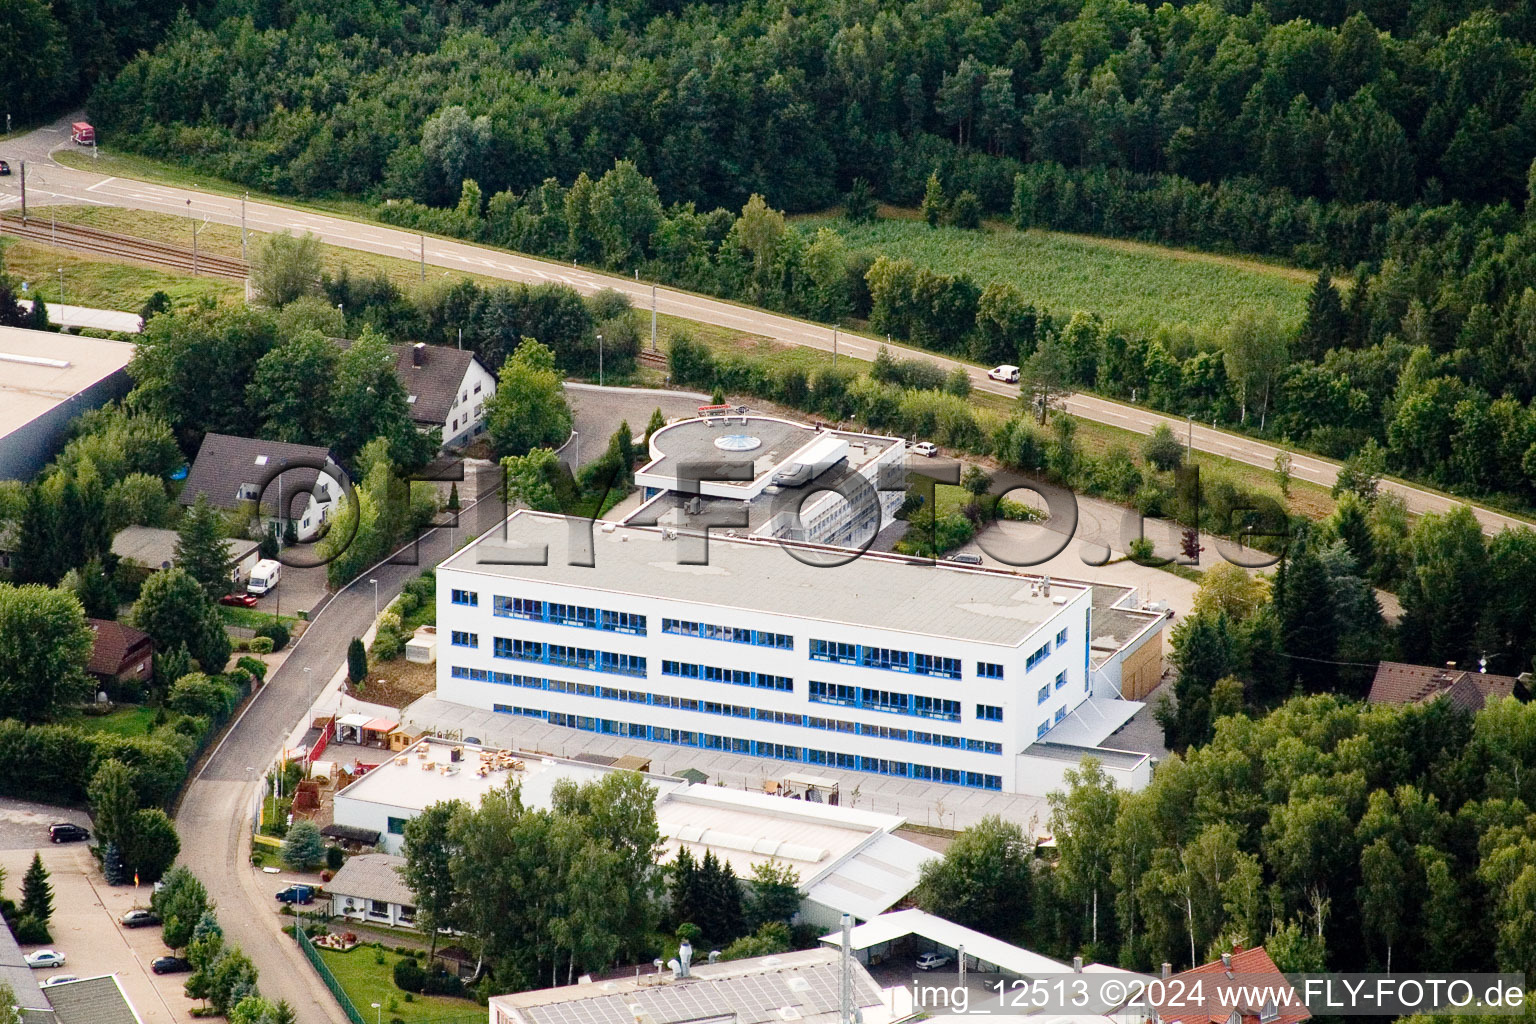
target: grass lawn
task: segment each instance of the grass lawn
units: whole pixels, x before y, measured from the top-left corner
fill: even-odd
[[[854,247],[912,261],[941,273],[968,273],[980,286],[995,281],[1011,281],[1028,300],[1064,321],[1078,309],[1096,313],[1126,329],[1150,333],[1162,330],[1208,338],[1223,329],[1238,311],[1273,309],[1288,331],[1300,327],[1314,273],[1254,260],[1188,251],[1149,244],[1037,230],[1021,232],[999,222],[989,222],[985,230],[971,231],[950,227],[930,228],[923,221],[897,217],[859,225],[824,217],[806,217],[796,222],[808,228],[832,226]]]
[[[281,622],[292,631],[295,624],[299,621],[296,617],[283,615],[274,616],[272,613],[252,608],[220,605],[218,610],[226,625],[230,625],[253,629],[271,622],[274,618]]]
[[[392,969],[399,956],[385,951],[382,964],[376,962],[380,951],[370,946],[360,946],[346,953],[321,948],[317,951],[357,1008],[367,1017],[373,1014],[370,1003],[382,1003],[384,1021],[398,1019],[409,1024],[482,1024],[487,1012],[471,1000],[437,996],[415,995],[410,1003],[406,1001],[407,994],[393,985]],[[347,925],[343,922],[336,925],[337,930],[345,931]]]
[[[4,270],[30,285],[28,296],[41,295],[46,303],[60,302],[60,267],[64,272],[64,301],[69,304],[138,312],[154,291],[165,291],[177,307],[202,300],[235,301],[243,298],[244,290],[239,282],[186,275],[146,265],[112,262],[112,258],[34,242],[7,239],[3,257]]]
[[[125,736],[138,736],[147,735],[151,730],[157,709],[136,705],[131,705],[118,708],[106,715],[100,716],[82,715],[78,722],[83,728]]]

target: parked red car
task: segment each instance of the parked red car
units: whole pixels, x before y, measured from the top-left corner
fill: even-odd
[[[220,604],[231,606],[254,608],[258,602],[257,596],[247,593],[231,593],[220,598]]]

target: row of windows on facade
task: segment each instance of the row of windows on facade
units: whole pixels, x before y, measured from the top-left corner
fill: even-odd
[[[549,678],[454,666],[450,673],[456,678],[644,705],[830,731],[998,755],[1003,754],[1002,745],[997,742],[928,732],[899,727],[859,723],[793,712],[756,708],[722,702],[686,698]],[[987,706],[977,705],[979,711]]]
[[[957,722],[961,720],[961,704],[958,700],[811,680],[808,697],[812,701]],[[495,637],[492,652],[497,657],[562,665],[624,675],[645,676],[646,658],[538,642]],[[775,674],[663,659],[662,675],[793,693],[793,678]],[[976,719],[1000,723],[1004,719],[1001,706],[976,704]],[[451,637],[454,646],[478,647],[478,634],[453,630]],[[1065,680],[1065,671],[1058,676],[1058,688]],[[1042,692],[1049,694],[1049,683]]]
[[[1001,776],[992,774],[861,755],[857,755],[765,741],[751,740],[687,730],[658,727],[511,705],[493,704],[493,711],[542,719],[553,725],[637,739],[846,769],[993,790],[1001,790]]]
[[[647,617],[641,614],[610,611],[593,607],[498,595],[493,598],[493,615],[647,636]],[[811,640],[811,659],[956,679],[961,679],[961,659],[815,639]],[[661,628],[664,633],[793,651],[793,635],[664,617]],[[976,662],[976,673],[979,678],[1000,679],[1005,676],[1002,663]],[[459,589],[451,590],[451,603],[478,608],[478,592]],[[1051,651],[1049,642],[1029,660],[1028,669]],[[1067,631],[1060,631],[1056,644],[1066,643]]]

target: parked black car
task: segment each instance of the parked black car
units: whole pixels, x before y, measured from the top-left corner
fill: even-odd
[[[72,823],[53,823],[49,828],[50,840],[54,843],[85,841],[90,839],[90,832],[82,826]]]
[[[187,959],[174,956],[161,956],[153,960],[150,965],[153,972],[158,974],[181,973],[190,971],[190,965]]]
[[[162,920],[153,911],[146,909],[134,909],[125,913],[120,919],[120,923],[127,928],[137,928],[160,924]]]

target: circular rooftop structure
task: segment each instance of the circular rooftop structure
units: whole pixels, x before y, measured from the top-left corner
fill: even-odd
[[[756,450],[762,446],[761,438],[748,434],[736,433],[723,435],[715,438],[713,442],[714,446],[722,451],[733,452],[747,452]]]

